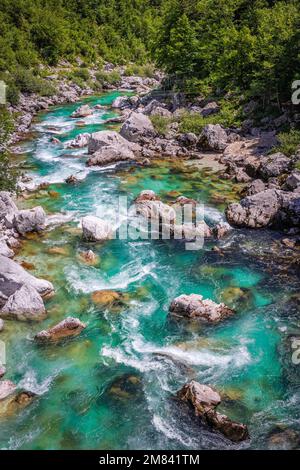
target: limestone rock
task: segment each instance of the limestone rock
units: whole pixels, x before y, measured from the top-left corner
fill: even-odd
[[[71,317],[67,317],[66,319],[57,324],[51,328],[42,331],[35,335],[35,340],[40,343],[54,343],[58,342],[67,338],[78,336],[82,331],[82,330],[86,328],[86,325],[76,318]]]
[[[46,312],[42,298],[35,288],[25,284],[18,289],[10,296],[5,304],[0,311],[0,317],[5,318],[9,320],[17,320],[21,321],[32,320],[39,320],[45,316]]]
[[[181,295],[173,300],[170,306],[170,314],[175,317],[180,318],[193,319],[201,321],[201,322],[215,324],[230,317],[234,314],[234,311],[222,303],[218,304],[209,299],[203,299],[203,296],[195,294],[188,295]]]
[[[153,138],[156,134],[154,128],[150,119],[145,115],[141,113],[136,113],[134,111],[124,123],[120,131],[120,135],[126,139],[131,142],[135,142],[137,143],[146,139]]]

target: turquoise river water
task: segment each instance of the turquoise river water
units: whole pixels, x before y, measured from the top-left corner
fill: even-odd
[[[292,364],[287,342],[288,336],[298,328],[296,295],[299,288],[296,273],[286,265],[279,267],[269,251],[279,242],[277,233],[233,230],[222,242],[210,241],[200,251],[187,251],[183,243],[164,240],[111,240],[101,244],[84,243],[79,228],[80,217],[92,213],[109,220],[120,195],[126,195],[130,203],[142,189],[154,189],[167,203],[181,194],[205,203],[205,220],[211,224],[223,219],[225,204],[238,198],[239,186],[220,179],[216,170],[197,166],[197,162],[158,160],[148,167],[106,168],[86,168],[86,149],[66,150],[50,141],[54,135],[64,143],[80,133],[115,128],[104,121],[115,114],[109,107],[117,92],[85,99],[89,103],[107,106],[84,120],[71,119],[70,115],[79,104],[61,106],[39,115],[34,124],[30,138],[22,144],[20,163],[39,182],[49,182],[50,186],[19,200],[24,207],[42,205],[49,214],[61,211],[72,216],[70,222],[38,235],[28,235],[17,257],[34,275],[52,280],[57,294],[46,302],[48,318],[40,323],[6,322],[6,329],[1,335],[7,346],[7,377],[37,393],[37,398],[18,414],[2,420],[0,428],[0,449],[205,449],[267,448],[273,429],[299,429],[299,369]],[[251,440],[240,444],[234,444],[203,427],[179,408],[173,394],[191,378],[216,387],[224,397],[219,410],[249,426]],[[217,301],[224,301],[238,310],[234,317],[216,326],[203,326],[170,321],[167,310],[172,299],[183,293],[197,293]],[[76,316],[88,325],[79,337],[59,345],[40,347],[31,340],[35,333],[67,317]],[[102,304],[93,293],[101,289],[119,292],[120,298],[112,304]],[[90,248],[98,255],[94,266],[85,264],[79,253]],[[63,180],[73,173],[82,180],[76,185],[67,185]],[[224,250],[223,256],[211,249],[216,243]]]

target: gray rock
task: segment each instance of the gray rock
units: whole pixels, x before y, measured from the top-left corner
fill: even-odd
[[[130,107],[131,105],[129,97],[125,96],[118,96],[113,102],[111,106],[113,108],[119,109],[123,109],[127,107]]]
[[[86,328],[86,325],[76,318],[71,317],[67,317],[67,318],[51,328],[47,330],[43,330],[36,335],[34,339],[40,343],[55,343],[66,339],[72,337],[78,336],[82,331],[82,330]]]
[[[77,118],[86,117],[93,114],[93,109],[88,105],[82,105],[74,111],[71,115],[72,118]]]
[[[292,164],[291,159],[287,157],[283,154],[279,152],[263,158],[259,168],[258,169],[258,173],[265,181],[272,177],[277,177],[284,173],[289,172]]]
[[[257,194],[263,191],[265,191],[266,187],[264,182],[262,180],[258,179],[257,179],[253,181],[252,181],[247,188],[247,196],[251,196],[255,194]]]
[[[45,226],[46,216],[45,212],[42,207],[39,206],[29,210],[22,210],[17,212],[14,216],[13,223],[13,227],[22,235],[28,232],[39,231],[43,230],[44,226]]]
[[[116,144],[114,145],[106,146],[102,147],[91,156],[87,161],[87,166],[94,166],[96,165],[101,166],[105,166],[110,164],[114,164],[126,161],[134,160],[135,156],[131,149],[126,146]]]
[[[14,252],[8,247],[6,242],[4,240],[0,240],[0,255],[11,258],[14,256]]]
[[[54,292],[53,285],[48,281],[36,278],[32,275],[27,272],[24,268],[14,261],[6,257],[0,255],[0,306],[4,304],[8,299],[12,295],[25,284],[34,288],[42,296],[48,296]]]
[[[153,191],[149,190],[144,190],[146,191],[142,191],[135,201],[135,209],[137,214],[141,215],[146,218],[154,220],[161,219],[167,224],[175,220],[176,216],[176,213],[174,209],[168,205],[163,203],[157,195]]]
[[[293,191],[299,187],[300,187],[300,172],[296,171],[292,173],[291,173],[286,180],[284,187],[284,189],[289,191]]]
[[[156,134],[152,123],[149,118],[145,115],[141,113],[136,113],[134,111],[124,123],[120,131],[120,135],[129,141],[138,143],[146,139],[153,138]]]
[[[233,442],[239,442],[249,438],[248,430],[246,425],[233,421],[225,415],[223,415],[216,411],[216,407],[221,403],[221,397],[215,390],[208,386],[192,380],[192,381],[188,383],[177,393],[177,397],[182,401],[188,403],[194,411],[195,415],[205,424],[212,428],[213,430],[221,433]]]
[[[233,315],[234,311],[222,303],[218,304],[209,299],[203,300],[203,296],[195,294],[189,295],[182,295],[173,300],[170,306],[170,314],[176,317],[180,318],[195,319],[207,323],[215,324]]]
[[[11,196],[9,192],[1,191],[0,194],[0,220],[1,220],[8,214],[13,214],[18,211],[18,209]]]
[[[112,238],[113,234],[113,228],[110,223],[99,218],[94,216],[87,216],[82,219],[82,224],[83,236],[85,240],[90,241],[97,242],[106,240]]]
[[[199,145],[201,149],[208,150],[212,150],[220,152],[224,150],[228,144],[227,139],[227,135],[225,131],[219,124],[214,125],[210,124],[205,126],[199,138]]]
[[[150,113],[151,116],[159,116],[170,119],[172,117],[172,113],[167,109],[163,107],[159,106],[155,107]]]
[[[0,317],[5,318],[9,320],[17,320],[21,321],[32,320],[39,320],[46,316],[46,312],[42,298],[35,288],[25,284],[15,291],[15,293],[10,296],[5,304],[0,311]]]
[[[281,206],[281,201],[280,194],[277,190],[271,189],[266,190],[245,198],[239,203],[230,204],[226,210],[226,215],[228,222],[232,225],[241,227],[258,228],[266,227],[272,225],[275,221]]]
[[[82,148],[88,145],[91,135],[88,133],[84,133],[77,135],[73,140],[68,143],[67,147],[72,148]]]
[[[101,131],[92,134],[89,142],[88,149],[89,154],[93,154],[99,150],[103,147],[111,147],[122,148],[130,150],[133,152],[139,152],[140,150],[139,145],[132,143],[125,139],[118,133],[114,131]]]
[[[201,111],[201,115],[204,117],[214,114],[218,113],[220,110],[220,106],[215,102],[209,102]]]

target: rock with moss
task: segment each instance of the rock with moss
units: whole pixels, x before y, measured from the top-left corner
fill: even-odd
[[[69,338],[78,336],[86,327],[86,325],[76,318],[68,317],[62,321],[54,326],[46,330],[43,330],[37,334],[36,334],[34,338],[36,342],[44,344],[51,343],[56,343]]]

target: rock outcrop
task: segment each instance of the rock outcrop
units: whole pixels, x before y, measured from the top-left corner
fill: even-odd
[[[71,140],[67,145],[68,148],[82,148],[87,146],[89,142],[91,135],[88,133],[83,133],[76,136],[75,139]]]
[[[22,235],[29,232],[37,231],[41,231],[45,226],[46,216],[45,212],[42,207],[39,206],[29,210],[21,210],[17,212],[14,216],[13,221],[13,227]]]
[[[249,438],[249,433],[246,425],[233,421],[225,415],[223,415],[216,410],[216,408],[221,402],[221,398],[219,394],[209,386],[201,384],[193,380],[185,385],[177,394],[177,397],[182,401],[187,403],[194,410],[195,414],[202,422],[210,427],[215,431],[219,432],[229,439],[234,442],[239,442]]]
[[[94,242],[98,242],[106,240],[112,238],[113,234],[113,229],[112,225],[108,222],[97,217],[93,216],[87,216],[82,219],[82,224],[83,236],[85,240]]]
[[[232,225],[240,227],[257,228],[261,228],[271,226],[295,226],[299,225],[300,219],[300,195],[296,192],[287,192],[275,189],[268,189],[266,190],[245,198],[238,203],[230,204],[226,210],[226,215],[228,222]]]
[[[169,311],[172,316],[177,318],[198,320],[204,323],[215,324],[220,322],[234,315],[234,311],[222,303],[218,304],[209,299],[203,299],[203,296],[195,294],[191,294],[189,295],[182,295],[174,299],[171,304]]]
[[[139,154],[140,149],[139,145],[131,143],[125,139],[118,133],[114,131],[100,131],[92,135],[89,141],[88,150],[91,155],[87,162],[88,166],[97,165],[101,165],[101,166],[127,161],[134,160],[135,156]]]
[[[34,339],[39,343],[56,343],[65,339],[78,336],[82,331],[82,330],[86,328],[86,325],[76,318],[71,317],[67,317],[67,318],[54,326],[46,330],[42,330],[42,331],[35,335]]]

